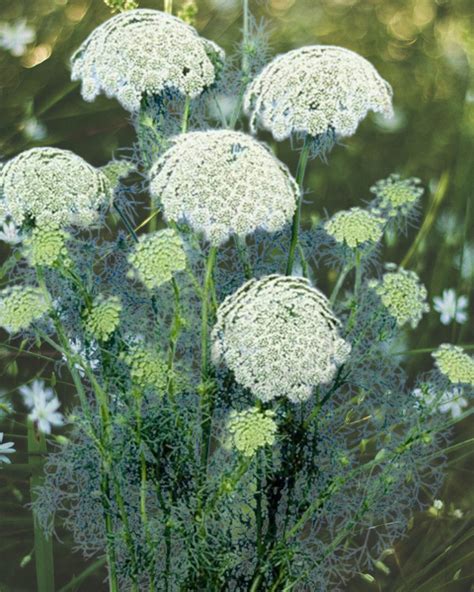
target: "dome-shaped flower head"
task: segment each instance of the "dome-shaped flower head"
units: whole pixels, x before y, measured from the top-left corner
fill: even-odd
[[[381,238],[383,233],[384,219],[362,208],[355,207],[348,210],[338,212],[329,220],[323,225],[326,231],[336,242],[353,249],[369,243],[377,243]]]
[[[263,278],[250,280],[234,293],[225,299],[218,309],[216,325],[213,330],[213,358],[216,362],[221,358],[234,374],[237,382],[250,390],[262,401],[268,401],[278,397],[286,397],[295,403],[310,398],[314,386],[331,381],[339,365],[345,362],[350,352],[350,345],[339,336],[339,322],[330,309],[328,300],[321,292],[311,286],[306,279],[276,275],[271,275]]]
[[[474,387],[474,358],[466,353],[460,346],[444,343],[431,355],[435,360],[436,365],[441,373],[447,377],[453,384],[466,384]]]
[[[244,133],[225,130],[203,132],[192,132],[175,138],[173,145],[157,162],[150,172],[151,181],[150,188],[153,197],[161,202],[165,218],[171,221],[188,223],[194,231],[203,233],[212,244],[218,245],[234,234],[244,236],[260,229],[272,232],[280,229],[292,219],[299,193],[297,186],[285,165],[279,162],[265,146]]]
[[[415,272],[406,270],[399,268],[398,270],[389,272],[384,274],[381,280],[373,280],[368,284],[377,293],[388,312],[395,319],[398,326],[402,326],[408,323],[415,329],[424,313],[429,311],[429,306],[427,302],[427,292],[426,288],[420,281],[418,276]]]
[[[67,267],[70,263],[66,243],[69,236],[67,232],[52,225],[46,225],[34,228],[30,236],[24,242],[24,248],[23,253],[32,267],[38,266],[53,267],[61,262]]]
[[[394,217],[400,214],[406,216],[417,206],[419,199],[422,195],[424,190],[420,185],[421,180],[415,177],[403,179],[399,174],[391,174],[388,178],[377,181],[369,190],[376,196],[374,207],[375,211],[383,214],[389,217]]]
[[[0,325],[10,333],[16,333],[28,329],[32,323],[40,319],[49,309],[49,305],[40,289],[32,286],[13,286],[0,291]]]
[[[96,221],[102,208],[109,203],[111,196],[110,186],[105,175],[71,151],[47,147],[32,148],[20,154],[8,162],[0,171],[0,192],[3,196],[2,207],[7,215],[11,216],[13,222],[19,226],[26,220],[33,220],[36,226],[48,225],[63,226],[68,225],[87,226]]]
[[[133,348],[128,352],[121,355],[121,357],[130,368],[130,374],[134,384],[143,389],[148,387],[153,388],[161,393],[165,391],[168,383],[168,370],[167,365],[159,353],[150,349],[144,347],[138,346]]]
[[[186,267],[186,257],[182,241],[177,232],[172,229],[164,229],[151,234],[142,236],[129,257],[128,260],[132,267],[128,275],[132,278],[137,278],[150,290],[158,287],[164,283],[169,282],[177,271],[183,271]]]
[[[229,438],[227,445],[236,449],[245,456],[250,457],[254,455],[258,449],[268,445],[272,445],[275,441],[275,437],[278,427],[274,419],[274,412],[270,410],[262,411],[256,408],[250,408],[241,412],[231,411],[227,425],[227,429],[229,433]]]
[[[316,45],[304,47],[279,56],[267,65],[248,87],[244,100],[244,110],[250,115],[252,129],[259,127],[269,130],[278,142],[296,134],[309,134],[322,146],[330,146],[337,138],[350,136],[354,134],[360,121],[371,111],[382,113],[388,116],[392,114],[392,91],[388,83],[383,80],[369,62],[354,52],[340,47]]]
[[[91,102],[102,91],[109,97],[116,97],[124,108],[132,112],[139,110],[143,95],[157,95],[170,90],[194,98],[215,81],[215,65],[223,60],[223,52],[217,45],[199,36],[195,29],[175,17],[155,10],[140,9],[125,12],[115,16],[95,29],[72,57],[72,80],[82,80],[82,97]]]
[[[117,328],[120,322],[120,315],[122,308],[121,303],[119,298],[115,296],[107,297],[100,295],[94,300],[92,308],[87,314],[85,320],[85,331],[100,341],[107,341],[112,335]]]

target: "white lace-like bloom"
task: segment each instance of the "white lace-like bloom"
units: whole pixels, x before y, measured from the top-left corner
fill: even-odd
[[[276,434],[278,427],[274,419],[275,414],[272,410],[261,411],[256,408],[250,408],[241,412],[231,411],[227,425],[227,429],[229,433],[229,440],[226,444],[236,449],[245,456],[250,457],[254,455],[258,449],[268,445],[274,444]]]
[[[28,329],[31,324],[43,317],[49,309],[49,305],[40,289],[32,286],[12,286],[0,291],[0,326],[4,328],[10,333],[16,333]]]
[[[434,308],[440,315],[441,324],[447,325],[454,320],[460,324],[465,323],[468,317],[467,313],[468,299],[466,296],[461,296],[457,297],[454,289],[447,289],[449,290],[444,290],[442,296],[433,298]]]
[[[36,33],[34,29],[27,25],[26,19],[20,19],[12,23],[0,23],[0,47],[10,52],[12,56],[19,57],[25,53],[27,45],[33,42],[36,37]]]
[[[357,207],[348,210],[338,212],[329,220],[324,225],[325,231],[339,243],[344,244],[353,249],[368,243],[377,243],[381,238],[383,233],[384,219],[377,216],[368,211]]]
[[[17,451],[14,447],[14,442],[3,442],[4,435],[3,432],[0,432],[0,463],[11,464],[11,460],[5,455],[14,453]]]
[[[35,406],[35,401],[38,399],[43,398],[47,401],[51,400],[54,396],[54,393],[52,389],[46,386],[43,380],[35,379],[28,385],[23,385],[18,389],[23,398],[24,405],[31,409]]]
[[[305,279],[276,275],[272,275],[257,280],[252,278],[233,294],[226,298],[217,311],[217,320],[213,332],[213,358],[216,362],[221,358],[234,373],[237,382],[252,391],[254,395],[263,401],[268,401],[281,396],[296,402],[308,400],[315,385],[332,381],[338,366],[345,362],[350,352],[350,346],[339,334],[340,323],[330,310],[328,299]]]
[[[216,79],[215,64],[223,60],[224,54],[216,44],[200,37],[194,28],[175,17],[155,10],[140,9],[128,11],[113,17],[95,29],[72,57],[72,80],[82,80],[82,95],[85,100],[92,101],[103,91],[108,97],[116,97],[123,107],[132,112],[139,110],[143,95],[157,95],[171,89],[192,98],[196,97]]]
[[[468,384],[474,387],[474,358],[466,353],[460,346],[444,343],[431,355],[435,360],[436,365],[441,373],[447,377],[453,384]]]
[[[29,419],[37,425],[39,431],[45,434],[50,434],[52,426],[60,426],[64,425],[64,418],[62,414],[57,411],[60,406],[60,402],[57,397],[48,398],[45,393],[39,393],[37,397],[35,397],[33,407],[30,414],[28,415]]]
[[[376,196],[374,207],[374,212],[390,217],[395,217],[399,215],[407,216],[415,209],[424,191],[420,184],[421,180],[415,177],[403,179],[399,174],[391,174],[388,178],[377,181],[369,190]]]
[[[299,193],[298,188],[285,165],[279,162],[265,146],[244,133],[225,130],[189,133],[176,138],[173,145],[158,161],[152,169],[150,189],[153,197],[162,203],[164,214],[168,220],[188,223],[194,231],[203,233],[212,244],[222,243],[234,234],[244,237],[259,228],[271,232],[279,230],[292,219]]]
[[[420,281],[416,273],[399,268],[397,271],[391,271],[384,274],[382,280],[373,280],[368,284],[378,295],[391,316],[395,318],[397,325],[401,327],[406,323],[410,324],[412,328],[416,328],[424,313],[429,311],[429,306],[426,301],[427,297],[427,291],[424,285]]]
[[[275,139],[281,141],[296,133],[303,133],[318,138],[330,137],[334,138],[350,136],[354,134],[360,121],[371,111],[382,113],[388,116],[392,114],[392,91],[388,83],[383,80],[369,62],[354,52],[340,47],[316,45],[301,48],[276,57],[254,80],[247,89],[244,100],[244,111],[251,116],[251,130],[261,127],[270,131]]]
[[[110,201],[111,191],[107,178],[103,174],[71,151],[47,147],[32,148],[20,154],[8,162],[0,171],[0,191],[4,199],[0,202],[0,206],[19,227],[27,219],[33,219],[38,227],[44,224],[60,226],[69,225],[88,226],[97,220],[100,210]]]

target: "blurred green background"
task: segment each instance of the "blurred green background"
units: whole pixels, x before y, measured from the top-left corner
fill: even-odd
[[[320,216],[370,200],[369,189],[373,182],[393,172],[420,177],[426,188],[420,229],[412,228],[407,237],[395,237],[386,245],[385,260],[401,263],[419,273],[429,290],[431,299],[450,287],[470,298],[468,322],[443,326],[433,310],[400,347],[404,349],[428,348],[445,341],[474,344],[473,318],[474,238],[472,231],[474,174],[474,4],[473,0],[249,0],[256,19],[264,18],[270,22],[272,54],[315,43],[342,45],[369,59],[394,89],[395,118],[390,122],[371,116],[362,123],[357,134],[333,150],[326,162],[312,161],[307,180],[309,192],[305,217]],[[104,165],[119,149],[131,146],[134,140],[128,114],[115,102],[101,97],[91,104],[82,101],[77,84],[69,80],[69,56],[95,27],[111,14],[101,0],[0,0],[0,42],[5,22],[11,26],[24,18],[30,41],[19,56],[0,46],[0,158],[6,159],[34,145],[53,145],[73,150],[93,164]],[[371,573],[375,581],[357,574],[347,587],[347,591],[426,592],[466,592],[474,589],[474,530],[472,520],[473,486],[469,424],[458,424],[454,438],[459,445],[449,456],[447,478],[439,497],[445,508],[436,516],[428,512],[414,514],[412,529],[385,562],[390,570]],[[32,519],[28,509],[28,476],[15,470],[15,462],[21,462],[21,441],[11,467],[0,470],[0,592],[35,591],[34,561],[20,563],[33,549]],[[101,568],[73,553],[73,543],[59,525],[60,542],[55,542],[56,590],[105,590]],[[197,30],[231,53],[239,39],[241,14],[239,0],[198,0]],[[2,348],[1,388],[15,400],[15,386],[32,377],[41,367]],[[406,361],[411,372],[431,367],[430,354],[415,354]],[[294,168],[297,157],[287,145],[278,145],[278,156]],[[80,584],[66,588],[68,581],[92,567]],[[139,6],[163,9],[162,0],[141,1]],[[175,0],[175,11],[183,4]],[[331,274],[320,282],[332,281]]]

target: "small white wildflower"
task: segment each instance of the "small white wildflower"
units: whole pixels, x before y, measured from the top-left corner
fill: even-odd
[[[468,298],[465,296],[456,297],[456,293],[454,289],[448,289],[443,291],[442,297],[433,297],[434,308],[440,315],[441,324],[447,325],[454,320],[462,325],[468,318],[466,310],[468,305]]]
[[[26,138],[33,141],[40,141],[45,139],[47,135],[47,130],[46,126],[35,117],[31,117],[23,122],[22,127],[22,131]]]
[[[466,243],[463,248],[463,252],[455,258],[455,266],[460,270],[462,278],[465,280],[470,280],[474,279],[474,243]]]
[[[220,244],[234,234],[244,236],[260,229],[272,232],[280,229],[292,219],[299,193],[298,188],[285,165],[278,161],[266,147],[247,134],[226,130],[192,132],[175,138],[173,145],[158,161],[151,171],[150,191],[154,198],[161,201],[165,217],[169,220],[188,223],[196,232],[202,232],[212,244]]]
[[[466,384],[474,386],[474,358],[466,353],[460,346],[445,343],[440,345],[436,351],[432,353],[432,357],[435,359],[435,363],[440,372],[450,380],[454,384]]]
[[[36,400],[42,397],[48,401],[54,397],[54,393],[52,389],[46,386],[44,380],[35,379],[29,384],[19,387],[19,391],[23,398],[23,402],[27,408],[32,409],[35,405]]]
[[[350,346],[339,334],[339,321],[331,312],[327,298],[305,279],[274,275],[258,279],[251,279],[218,307],[216,324],[212,332],[214,362],[222,358],[234,374],[237,382],[252,391],[254,395],[263,401],[268,401],[283,395],[296,403],[310,398],[314,386],[331,381],[338,368],[347,358],[350,352]]]
[[[3,442],[4,435],[3,432],[0,432],[0,463],[11,464],[11,460],[5,455],[11,454],[16,452],[13,442]]]
[[[19,57],[25,53],[27,45],[31,43],[35,40],[36,36],[35,30],[26,24],[26,19],[19,19],[11,24],[7,23],[0,23],[0,47],[10,52],[12,56]]]
[[[158,95],[169,90],[194,98],[215,81],[215,65],[223,60],[225,53],[215,44],[199,36],[194,28],[175,17],[156,10],[140,9],[127,11],[113,17],[95,29],[72,57],[72,80],[82,80],[82,97],[91,102],[102,91],[109,97],[115,97],[125,109],[134,112],[139,110],[142,97],[146,95]]]
[[[453,419],[460,417],[463,411],[468,405],[467,399],[463,396],[463,392],[462,388],[458,387],[444,393],[439,402],[439,409],[441,413],[450,413]]]
[[[276,140],[283,140],[295,133],[305,133],[315,138],[328,137],[346,137],[354,134],[360,122],[370,110],[390,116],[392,112],[392,91],[388,83],[383,80],[369,62],[354,52],[340,47],[316,45],[300,48],[279,56],[266,66],[248,87],[244,101],[244,109],[251,118],[251,127],[253,131],[259,126],[270,131]]]
[[[437,510],[442,510],[444,507],[444,503],[442,500],[436,499],[433,503],[433,507]]]
[[[69,340],[69,347],[72,355],[79,357],[88,365],[91,370],[97,369],[99,365],[99,361],[97,357],[98,353],[98,344],[93,341],[89,344],[88,351],[80,339],[75,338]],[[75,362],[74,367],[82,377],[86,374],[81,363]],[[63,353],[62,358],[64,362],[67,362],[67,358]]]
[[[103,173],[72,152],[56,148],[40,147],[23,152],[5,164],[0,171],[0,191],[3,195],[2,206],[19,227],[27,219],[33,219],[37,226],[44,224],[60,226],[72,224],[86,227],[96,221],[102,208],[110,202],[111,190],[107,179]]]
[[[64,418],[62,414],[57,411],[60,406],[60,403],[57,397],[49,398],[45,392],[41,392],[35,397],[33,406],[31,412],[28,416],[30,420],[36,424],[39,431],[45,434],[50,434],[52,426],[56,426],[58,427],[64,425]]]
[[[19,244],[23,240],[23,236],[14,222],[10,221],[4,223],[0,232],[0,240],[8,244],[13,245]]]
[[[452,514],[453,517],[457,519],[462,519],[464,515],[464,514],[462,510],[457,508],[458,509],[454,509],[451,514]]]
[[[397,271],[391,271],[384,274],[382,280],[373,280],[369,282],[369,287],[375,290],[387,310],[400,327],[408,322],[412,328],[416,328],[424,313],[429,311],[429,306],[426,301],[427,295],[427,291],[424,285],[420,281],[416,273],[399,268]]]

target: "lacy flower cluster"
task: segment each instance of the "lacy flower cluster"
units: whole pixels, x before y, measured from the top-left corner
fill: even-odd
[[[449,379],[449,381],[455,384],[465,384],[474,387],[474,358],[466,353],[461,347],[450,344],[442,344],[432,355],[435,360],[436,365],[440,372]]]
[[[274,444],[278,426],[274,419],[275,414],[272,410],[261,411],[255,407],[241,412],[232,411],[227,422],[227,429],[229,433],[229,440],[228,444],[233,447],[245,456],[250,457],[254,455],[258,449],[268,445]]]
[[[155,199],[161,201],[166,219],[176,222],[187,222],[194,231],[203,233],[212,244],[218,245],[234,234],[244,236],[260,229],[273,233],[291,221],[295,209],[299,191],[286,166],[279,162],[266,147],[249,136],[239,132],[220,130],[205,132],[192,132],[176,138],[172,146],[155,165],[151,172],[150,190]]]
[[[217,321],[213,331],[213,356],[216,361],[222,358],[235,375],[237,382],[251,390],[254,395],[264,402],[279,397],[286,397],[294,402],[304,401],[311,396],[314,386],[328,382],[333,378],[338,366],[345,361],[350,352],[350,346],[339,336],[339,321],[331,312],[328,301],[322,293],[310,286],[307,279],[273,275],[258,280],[252,279],[223,301],[217,312]]]
[[[115,97],[125,109],[133,112],[139,110],[143,95],[159,95],[167,91],[176,91],[193,99],[214,82],[216,74],[215,67],[224,57],[222,50],[215,44],[199,36],[195,29],[173,16],[154,10],[139,9],[122,13],[110,19],[97,28],[93,32],[72,57],[72,80],[82,80],[82,97],[91,102],[102,91],[109,97]]]
[[[368,243],[376,243],[382,238],[385,220],[380,217],[375,215],[368,211],[358,207],[355,207],[348,210],[336,213],[330,220],[325,223],[324,227],[326,231],[335,241],[352,249],[359,247]]]
[[[33,322],[39,320],[50,308],[50,306],[39,288],[28,286],[12,286],[0,291],[0,326],[12,333],[16,333],[28,329]]]
[[[9,161],[0,171],[0,193],[4,199],[0,201],[0,212],[5,216],[10,216],[15,224],[20,226],[26,221],[34,221],[37,226],[46,225],[54,225],[58,227],[67,225],[88,226],[98,219],[100,211],[109,204],[111,197],[111,189],[108,181],[104,174],[70,151],[46,147],[40,147],[26,151]]]
[[[335,46],[308,46],[287,53],[277,57],[255,78],[246,91],[244,108],[251,119],[251,126],[253,130],[260,126],[270,131],[276,140],[283,140],[296,133],[305,133],[315,138],[327,136],[336,138],[354,135],[359,123],[370,110],[390,116],[392,112],[391,102],[392,92],[390,86],[378,74],[374,67],[366,60],[354,52]]]
[[[398,270],[389,272],[384,274],[382,280],[370,280],[369,287],[373,288],[380,298],[382,303],[389,313],[395,319],[398,326],[402,326],[409,323],[412,328],[416,328],[424,313],[429,312],[429,306],[427,302],[427,291],[424,285],[420,281],[416,273],[399,268]]]

